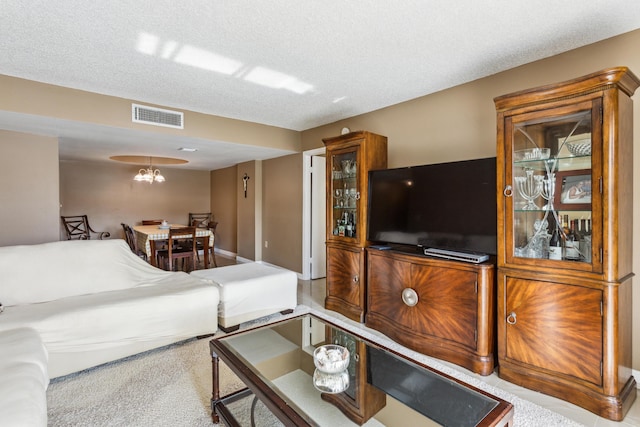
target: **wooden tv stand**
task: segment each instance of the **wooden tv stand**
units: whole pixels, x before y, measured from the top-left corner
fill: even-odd
[[[481,375],[488,375],[493,372],[495,364],[494,354],[495,340],[495,265],[490,262],[479,264],[437,259],[397,250],[383,250],[367,248],[367,310],[365,320],[367,326],[382,332],[399,343],[418,352],[457,364]]]

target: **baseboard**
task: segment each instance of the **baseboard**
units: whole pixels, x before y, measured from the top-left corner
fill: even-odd
[[[217,253],[233,258],[235,258],[237,254],[229,251],[216,248],[215,247],[214,252]]]

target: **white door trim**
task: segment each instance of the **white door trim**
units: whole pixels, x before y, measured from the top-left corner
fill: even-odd
[[[310,253],[311,237],[311,157],[317,155],[321,155],[325,154],[325,147],[306,151],[303,152],[303,190],[302,237],[302,276],[303,280],[310,280],[311,274],[311,269],[310,265],[311,259]]]

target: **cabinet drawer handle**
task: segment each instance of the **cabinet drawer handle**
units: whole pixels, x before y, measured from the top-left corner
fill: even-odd
[[[503,192],[504,196],[508,197],[512,197],[513,193],[513,189],[511,185],[507,185],[504,190]]]
[[[414,289],[409,288],[405,288],[402,292],[402,299],[405,304],[410,307],[415,306],[418,302],[418,296]]]
[[[507,315],[506,322],[511,325],[515,325],[517,322],[517,317],[515,312],[511,312],[508,316]]]
[[[357,192],[355,195],[355,200],[360,200],[361,196],[360,197],[360,192]]]
[[[353,278],[353,282],[357,284],[358,282],[359,284],[359,276],[357,275],[356,274]]]

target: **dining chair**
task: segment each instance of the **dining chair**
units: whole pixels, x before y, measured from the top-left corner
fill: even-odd
[[[211,220],[212,216],[211,212],[205,213],[193,213],[189,212],[189,219],[188,224],[193,225],[199,228],[207,228],[208,224]],[[195,225],[194,223],[195,220]]]
[[[209,253],[203,255],[207,256],[211,255],[211,259],[214,267],[217,267],[214,250],[216,234],[215,233],[218,222],[213,221],[209,220],[204,227],[199,227],[198,224],[202,224],[206,221],[201,221],[197,218],[193,218],[191,224],[193,226],[197,228],[206,228],[212,231],[213,238],[213,242],[208,248]],[[200,264],[200,259],[199,255],[200,251],[204,251],[204,243],[201,239],[196,239],[197,254],[197,260]],[[191,213],[190,216],[191,219]]]
[[[142,225],[161,225],[163,221],[164,220],[158,219],[154,219],[152,220],[142,220]]]
[[[133,228],[129,225],[124,223],[120,223],[123,228],[125,239],[131,250],[134,253],[142,259],[147,260],[147,256],[146,253],[138,248],[137,241]]]
[[[142,225],[162,225],[163,221],[162,219],[143,219],[141,222]],[[157,250],[162,250],[166,249],[168,244],[167,240],[156,240],[155,243]]]
[[[91,239],[91,233],[97,234],[99,241],[110,237],[110,233],[106,231],[99,232],[92,229],[89,223],[87,215],[76,215],[74,216],[61,216],[61,220],[67,235],[67,240],[87,240]]]
[[[173,271],[177,260],[182,260],[182,270],[189,272],[195,269],[196,265],[196,256],[197,252],[196,243],[196,227],[183,227],[181,228],[173,228],[169,229],[168,243],[167,248],[158,251],[158,255],[159,265],[163,266],[165,270]]]

